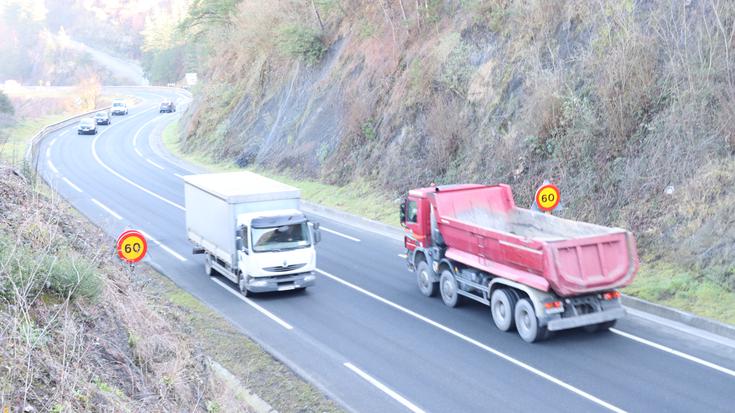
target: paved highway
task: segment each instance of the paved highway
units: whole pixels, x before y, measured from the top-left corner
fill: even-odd
[[[184,106],[175,114],[158,114],[158,105],[165,97],[185,101],[185,94],[172,89],[136,88],[129,90],[143,101],[95,136],[78,136],[73,125],[43,140],[39,163],[42,175],[60,194],[113,237],[130,228],[142,229],[149,237],[148,262],[225,317],[276,356],[350,410],[362,412],[607,411],[665,411],[670,412],[733,411],[735,404],[735,346],[726,340],[715,340],[646,317],[628,316],[614,330],[597,335],[573,330],[556,334],[551,340],[532,345],[524,343],[516,334],[499,332],[492,324],[488,307],[468,303],[457,309],[446,308],[438,298],[427,298],[418,293],[413,274],[406,271],[401,241],[324,216],[312,215],[326,229],[318,249],[318,284],[302,293],[271,294],[245,299],[227,279],[204,276],[202,256],[193,256],[185,233],[182,177],[193,170],[162,152],[157,142],[164,127],[177,119]]]

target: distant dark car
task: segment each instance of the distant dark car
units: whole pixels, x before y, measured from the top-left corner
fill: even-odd
[[[111,119],[110,115],[108,111],[100,111],[95,114],[95,118],[96,124],[101,125],[110,125],[111,123]]]
[[[97,134],[97,127],[96,122],[94,118],[84,118],[79,122],[78,129],[78,135],[87,134]]]
[[[173,101],[165,101],[163,102],[162,102],[159,109],[159,113],[165,113],[163,112],[171,113],[176,111],[176,109],[175,105]]]

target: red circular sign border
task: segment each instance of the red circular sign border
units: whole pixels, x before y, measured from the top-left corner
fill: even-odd
[[[147,241],[144,235],[140,231],[136,230],[127,230],[121,234],[118,238],[116,247],[118,254],[119,258],[123,261],[130,263],[136,263],[140,261],[144,258],[147,253]],[[129,260],[125,258],[122,252],[122,244],[129,236],[137,236],[142,240],[143,244],[143,252],[138,258],[133,260]]]
[[[535,198],[537,207],[542,211],[546,212],[551,211],[557,207],[560,202],[560,190],[556,185],[552,184],[547,184],[540,187],[536,192]],[[553,188],[558,195],[556,201],[551,207],[547,208],[543,207],[540,202],[539,197],[543,189],[547,188]]]

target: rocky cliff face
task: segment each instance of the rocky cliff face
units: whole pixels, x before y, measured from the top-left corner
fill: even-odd
[[[324,29],[320,31],[310,8],[291,5],[265,7],[244,0],[228,36],[222,37],[188,120],[185,148],[241,164],[275,168],[337,184],[364,178],[395,195],[415,186],[436,182],[505,182],[514,185],[517,203],[526,206],[534,189],[546,178],[553,179],[562,189],[567,217],[632,228],[646,251],[712,269],[713,277],[730,284],[735,260],[735,228],[730,219],[735,199],[735,138],[733,34],[735,30],[735,6],[726,2],[591,2],[570,0],[565,2],[444,1],[390,2],[327,1],[320,5]],[[325,53],[303,36],[318,40]],[[302,36],[292,36],[292,27],[300,28]]]

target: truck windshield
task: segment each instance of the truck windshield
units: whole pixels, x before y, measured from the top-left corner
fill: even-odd
[[[288,225],[272,228],[252,228],[253,250],[257,252],[263,252],[276,251],[306,247],[310,245],[308,225],[306,222],[298,224]]]

